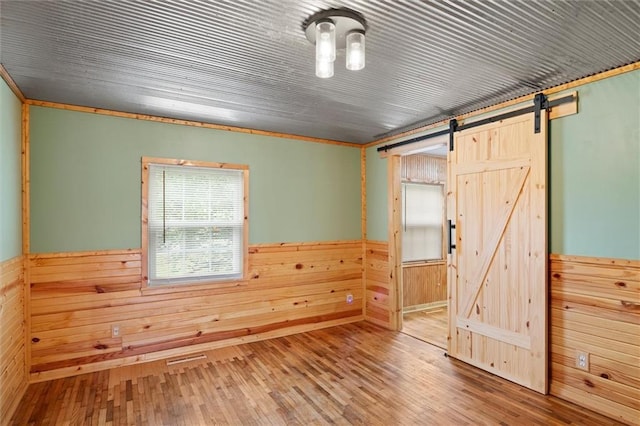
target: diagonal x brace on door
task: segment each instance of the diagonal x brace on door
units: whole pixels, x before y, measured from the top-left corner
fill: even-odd
[[[484,246],[484,250],[481,258],[475,271],[469,275],[471,278],[471,291],[469,292],[460,312],[465,318],[469,318],[472,311],[473,305],[476,301],[495,255],[499,244],[503,237],[510,219],[522,193],[530,171],[530,167],[520,167],[517,177],[512,180],[510,185],[506,192],[506,196],[496,217],[495,225],[489,234],[488,240]]]

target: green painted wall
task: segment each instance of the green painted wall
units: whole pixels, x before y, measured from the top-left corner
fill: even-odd
[[[550,184],[550,253],[633,259],[640,259],[640,70],[579,87],[579,114],[554,120],[550,123],[550,158],[549,162]],[[374,147],[367,150],[367,239],[387,240],[386,161],[379,159]]]
[[[250,168],[249,237],[251,243],[290,242],[360,239],[360,150],[355,148],[184,126],[38,107],[31,107],[31,252],[52,252],[133,248],[140,247],[141,157],[146,156],[247,164]]]
[[[0,77],[0,261],[7,260],[22,254],[22,212],[21,189],[22,182],[21,167],[21,102]]]
[[[579,87],[579,114],[554,120],[550,124],[550,248],[551,253],[633,259],[640,259],[640,70]]]
[[[366,150],[366,204],[367,226],[367,240],[388,241],[388,235],[387,226],[388,222],[387,189],[387,163],[386,159],[382,159],[377,151],[377,147],[371,147]]]

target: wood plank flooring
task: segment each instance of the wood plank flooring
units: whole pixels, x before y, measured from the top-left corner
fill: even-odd
[[[439,347],[446,350],[447,346],[448,324],[448,318],[447,307],[445,307],[430,310],[416,311],[403,314],[403,323],[402,332],[416,338]]]
[[[207,425],[211,424],[250,425],[367,424],[376,425],[423,424],[471,425],[482,424],[542,425],[557,424],[614,425],[614,421],[551,396],[543,396],[444,356],[442,350],[401,333],[385,330],[366,321],[206,352],[207,359],[168,366],[162,361],[126,367],[30,385],[10,424],[70,425]]]

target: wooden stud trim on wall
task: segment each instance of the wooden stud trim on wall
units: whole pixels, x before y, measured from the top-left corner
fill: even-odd
[[[249,278],[249,222],[248,218],[249,214],[249,187],[250,171],[248,166],[238,166],[243,172],[243,214],[244,212],[243,221],[243,255],[242,278],[241,282],[243,282]]]
[[[362,148],[362,144],[292,134],[276,132],[210,123],[190,120],[178,119],[142,114],[133,113],[97,108],[44,101],[26,99],[25,102],[30,105],[52,108],[117,117],[188,126],[227,131],[287,139],[292,139],[301,141],[319,143],[351,147]]]
[[[332,246],[357,245],[361,243],[361,240],[334,240],[330,241],[316,241],[298,242],[276,243],[250,243],[249,248],[251,253],[263,251],[260,249],[274,249],[278,250],[284,247],[290,247],[295,251],[301,251],[296,247],[303,247],[307,250],[325,250]],[[42,253],[29,254],[28,259],[36,261],[42,258],[46,259],[57,258],[84,257],[107,255],[133,255],[142,253],[141,249],[134,248],[130,249],[119,249],[99,250],[64,252]],[[369,241],[370,243],[383,244],[387,244],[387,241]]]
[[[41,258],[47,259],[56,258],[86,257],[108,255],[120,255],[141,254],[141,249],[112,249],[108,250],[83,251],[65,252],[44,253],[30,254],[28,257],[29,260],[37,262]]]
[[[402,241],[401,224],[401,214],[402,210],[401,201],[401,156],[394,155],[388,159],[387,165],[388,179],[388,195],[389,205],[388,218],[389,222],[388,226],[389,254],[389,302],[390,328],[394,330],[400,330],[402,326],[402,275],[401,252]]]
[[[305,247],[311,250],[317,248],[324,249],[328,246],[332,245],[341,246],[345,244],[360,244],[362,240],[359,239],[355,240],[340,240],[318,241],[296,242],[265,243],[250,243],[250,250],[256,251],[261,249],[259,248],[289,247],[294,248],[301,247]]]
[[[366,199],[366,149],[362,148],[361,147],[360,152],[361,180],[361,234],[362,256],[362,286],[363,294],[366,294],[367,281],[366,278],[366,245],[367,227],[366,212],[367,208]],[[363,304],[363,315],[366,315],[366,304]]]
[[[368,245],[369,244],[378,245],[388,245],[388,241],[378,240],[367,240]]]
[[[23,94],[4,66],[0,63],[0,76],[6,83],[19,100],[24,104],[26,100],[25,96]]]
[[[21,147],[22,175],[22,253],[27,255],[30,251],[30,167],[30,107],[26,104],[22,104],[22,115],[21,119],[22,123]]]
[[[607,258],[599,257],[592,257],[558,254],[553,253],[548,256],[551,261],[561,261],[576,262],[588,264],[597,264],[612,267],[629,267],[640,268],[640,260],[632,259]]]
[[[21,101],[30,105],[112,116],[126,118],[143,120],[198,127],[267,136],[294,139],[304,141],[363,148],[367,148],[381,144],[385,142],[416,134],[433,128],[447,125],[449,120],[445,120],[396,135],[373,141],[364,145],[355,143],[283,133],[274,132],[208,123],[189,120],[175,119],[144,114],[140,114],[52,102],[26,99],[8,73],[0,63],[0,74],[14,91]],[[548,95],[567,90],[583,85],[625,73],[640,69],[640,61],[634,63],[570,82],[542,91],[543,94]],[[490,112],[528,101],[533,100],[534,94],[530,94],[512,100],[460,115],[459,120]],[[551,113],[550,118],[555,118]]]
[[[148,164],[150,159],[143,157],[141,159],[141,236],[141,289],[147,286],[148,278],[148,234],[147,230],[148,224],[148,181],[149,169]]]
[[[560,92],[572,89],[584,85],[640,69],[640,61],[579,79],[544,90],[540,92],[548,96]],[[512,106],[521,103],[534,100],[535,92],[515,99],[459,115],[455,118],[459,120],[470,118],[482,114],[491,112]],[[413,135],[438,127],[442,127],[448,125],[450,118],[432,124],[411,130],[395,135],[376,140],[364,145],[366,149],[389,141]],[[556,118],[551,113],[549,118]]]
[[[25,325],[24,329],[25,353],[25,373],[28,378],[31,366],[31,346],[29,345],[31,329],[30,268],[28,260],[28,256],[30,252],[30,109],[29,105],[22,103],[21,132],[21,166],[22,186],[21,190],[22,194],[22,244],[23,266],[24,292],[24,321]]]

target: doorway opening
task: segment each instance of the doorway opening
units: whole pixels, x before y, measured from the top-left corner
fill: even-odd
[[[446,350],[448,331],[446,244],[445,238],[447,161],[445,147],[435,150],[431,149],[425,153],[415,153],[401,157],[401,216],[402,314],[402,332]]]
[[[535,96],[534,106],[520,109],[460,126],[452,121],[449,133],[446,186],[447,202],[447,304],[448,314],[447,355],[542,393],[548,390],[548,321],[547,184],[548,104],[543,94]],[[403,213],[402,170],[407,152],[403,150],[387,152],[387,164],[389,212],[389,292],[392,309],[390,317],[392,328],[402,330],[405,321],[403,293],[409,281],[403,285],[404,271],[409,268],[403,261]],[[378,148],[387,151],[401,147],[397,145]],[[433,139],[444,135],[439,132],[435,132]],[[427,146],[436,146],[434,141]]]

